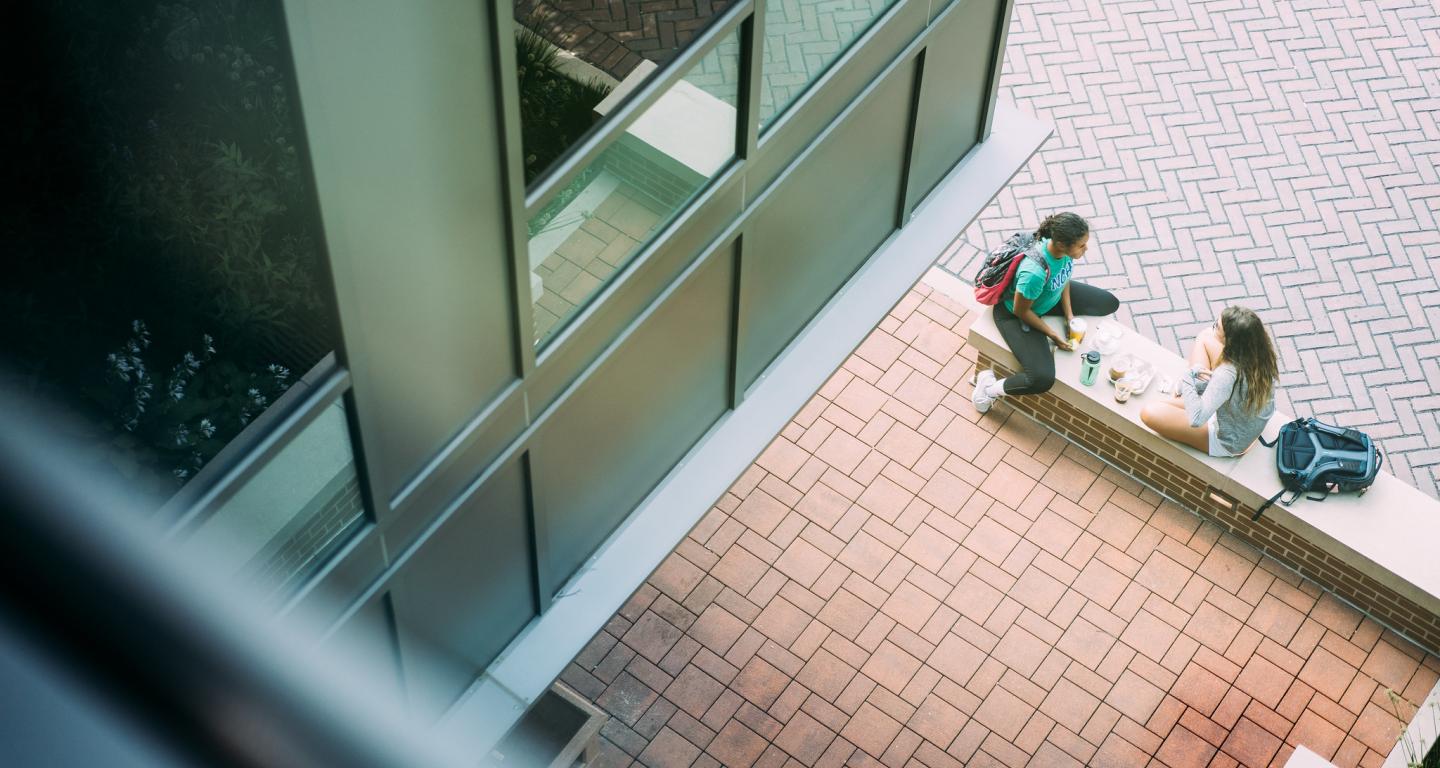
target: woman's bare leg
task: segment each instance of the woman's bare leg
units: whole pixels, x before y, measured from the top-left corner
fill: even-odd
[[[1208,426],[1192,427],[1182,401],[1174,399],[1166,399],[1147,404],[1141,412],[1141,418],[1144,423],[1162,437],[1191,447],[1203,453],[1209,453],[1209,435]]]

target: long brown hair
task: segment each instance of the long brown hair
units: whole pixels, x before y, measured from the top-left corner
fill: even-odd
[[[1279,374],[1277,361],[1272,342],[1259,317],[1250,309],[1235,305],[1226,308],[1221,315],[1221,323],[1224,339],[1221,358],[1236,368],[1237,378],[1245,393],[1244,409],[1251,414],[1258,414],[1271,399]]]

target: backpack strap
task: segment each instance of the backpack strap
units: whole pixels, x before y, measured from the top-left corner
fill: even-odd
[[[1286,493],[1288,489],[1282,488],[1263,503],[1255,512],[1251,517],[1251,521],[1258,521],[1266,509],[1270,507]],[[1292,492],[1291,498],[1282,501],[1287,505],[1293,504],[1301,496],[1301,492]]]
[[[1039,248],[1032,248],[1027,253],[1027,255],[1033,256],[1035,260],[1039,262],[1045,271],[1046,279],[1046,283],[1049,283],[1051,274],[1048,262],[1041,254]]]
[[[1279,442],[1281,434],[1283,431],[1284,427],[1282,426],[1281,432],[1277,432],[1276,437],[1268,441],[1264,439],[1263,435],[1258,438],[1259,442],[1266,447],[1273,447]],[[1306,420],[1302,418],[1298,418],[1293,421],[1283,426],[1297,425],[1303,425]]]
[[[1311,493],[1306,495],[1307,499],[1324,502],[1338,487],[1338,484],[1328,482],[1324,484],[1323,490],[1320,495],[1318,495]]]
[[[1273,505],[1286,491],[1282,488],[1263,503],[1255,512],[1251,518],[1251,522],[1258,521],[1266,509]]]
[[[1051,275],[1047,260],[1041,255],[1038,248],[1033,244],[1023,252],[1021,258],[1023,259],[1027,258],[1032,259],[1040,264],[1045,272],[1045,283],[1049,283]],[[1012,291],[1018,293],[1018,281],[1019,273],[1017,268],[1014,279],[1011,286]],[[1030,327],[1022,324],[1022,329],[1027,329]]]

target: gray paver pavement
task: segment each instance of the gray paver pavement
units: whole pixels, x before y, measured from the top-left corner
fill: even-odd
[[[979,250],[1057,210],[1075,210],[1091,220],[1098,246],[1076,275],[1117,292],[1124,302],[1120,317],[1177,352],[1228,303],[1243,303],[1257,310],[1276,336],[1285,391],[1295,411],[1365,430],[1383,442],[1389,470],[1433,496],[1440,493],[1440,231],[1440,6],[1428,0],[1241,2],[1234,0],[1017,0],[1001,84],[1002,95],[1057,126],[1056,136],[947,252],[941,265],[968,280]]]

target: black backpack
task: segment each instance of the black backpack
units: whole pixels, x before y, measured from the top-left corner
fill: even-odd
[[[1331,491],[1363,493],[1375,480],[1383,463],[1383,455],[1369,436],[1357,430],[1328,425],[1311,418],[1298,418],[1283,426],[1275,439],[1268,442],[1261,438],[1262,444],[1275,447],[1276,468],[1284,488],[1271,497],[1254,513],[1252,520],[1258,520],[1265,510],[1287,492],[1293,495],[1282,503],[1292,504],[1304,493],[1312,500],[1323,501]]]

